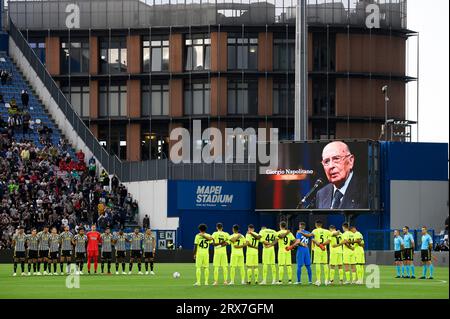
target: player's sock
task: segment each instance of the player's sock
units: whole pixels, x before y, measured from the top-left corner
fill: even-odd
[[[429,265],[429,269],[430,277],[434,276],[433,275],[434,267],[431,263],[431,265]]]
[[[67,262],[66,269],[67,272],[70,273],[70,269],[71,267],[70,266],[70,262]]]
[[[60,262],[60,272],[63,273],[63,264],[64,263]]]
[[[33,271],[36,272],[37,272],[38,267],[37,269],[37,263],[33,263]]]
[[[133,263],[129,263],[129,271],[131,272],[133,267]]]
[[[96,255],[94,258],[94,271],[97,272],[98,266],[98,258]]]
[[[407,277],[410,277],[410,266],[408,265],[406,265],[405,269],[406,267],[406,273]]]
[[[37,272],[40,272],[40,264],[42,263],[38,262],[37,265]]]
[[[284,266],[282,265],[278,267],[279,269],[279,273],[278,271],[279,278],[278,276],[279,281],[283,281],[284,277]]]
[[[31,272],[31,265],[32,264],[28,263],[28,272]]]
[[[427,265],[423,265],[422,274],[423,277],[425,277],[427,272]]]
[[[54,273],[58,272],[57,271],[57,263],[56,262],[52,265],[55,265],[53,266],[54,270]]]
[[[25,272],[25,263],[23,260],[21,263],[21,269],[22,273]]]
[[[358,265],[359,269],[358,280],[362,282],[364,281],[364,274],[365,272],[364,265]]]
[[[200,284],[201,280],[201,269],[200,267],[196,267],[196,282]]]
[[[343,281],[344,277],[344,272],[342,268],[338,270],[339,276],[339,280],[342,281]]]
[[[117,273],[119,269],[119,263],[116,262],[115,267]]]
[[[335,275],[335,270],[334,268],[330,268],[330,274],[329,276],[331,281],[334,281]]]
[[[219,272],[219,268],[218,266],[214,266],[213,277],[214,275],[214,282],[218,282]]]
[[[145,269],[147,273],[148,270],[148,262],[145,262]]]
[[[80,270],[80,271],[84,271],[83,270],[84,263],[82,262],[80,262],[80,268],[79,266]]]
[[[415,268],[414,264],[411,264],[411,276],[415,277]]]
[[[153,271],[154,267],[154,263],[152,262],[150,262],[150,270]]]
[[[141,263],[138,263],[138,271],[141,272]]]
[[[274,264],[275,265],[271,265],[272,273],[272,281],[275,281],[276,280],[276,276],[277,272],[276,269],[276,265]]]
[[[111,263],[109,260],[107,264],[108,272],[109,273],[111,273]]]
[[[235,268],[237,267],[231,266],[230,273],[231,282],[234,282],[235,280]]]
[[[248,268],[247,271],[247,282],[252,282],[253,272],[253,268]]]
[[[329,278],[329,269],[327,264],[325,264],[324,267],[324,278],[325,282],[328,282]]]
[[[321,280],[321,264],[316,264],[316,280],[319,281]]]
[[[308,276],[308,278],[309,282],[312,282],[312,270],[310,265],[306,265]]]
[[[88,272],[90,272],[91,266],[91,258],[88,258],[87,266],[88,270]]]
[[[245,267],[243,266],[240,267],[241,281],[245,281]]]
[[[104,273],[104,262],[102,262],[101,265],[101,272]]]
[[[208,283],[209,277],[209,267],[205,267],[204,272],[205,279],[205,283]]]
[[[125,272],[125,262],[122,262],[122,271]]]
[[[13,270],[14,268],[13,272],[16,273],[17,271],[17,262],[14,262]]]
[[[301,274],[302,270],[301,267],[303,266],[299,266],[298,262],[297,265],[297,282],[301,282]]]
[[[398,278],[400,275],[400,273],[401,269],[399,265],[397,265],[396,268],[396,274]]]
[[[406,265],[402,264],[401,271],[401,276],[405,276],[405,266]]]
[[[352,280],[355,281],[357,280],[357,277],[356,268],[354,272],[352,269]]]
[[[45,273],[48,269],[48,263],[44,261],[44,267],[43,265],[44,271]],[[50,270],[49,271],[50,273]]]
[[[292,281],[292,267],[293,266],[289,265],[287,267],[288,280],[291,281]]]
[[[259,270],[257,266],[254,270],[254,278],[255,282],[258,282],[259,278]]]
[[[224,281],[227,281],[228,279],[228,268],[227,266],[223,266],[223,273]]]
[[[263,265],[263,281],[266,282],[268,271],[268,265]]]

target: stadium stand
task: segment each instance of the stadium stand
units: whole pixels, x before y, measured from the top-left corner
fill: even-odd
[[[39,231],[45,224],[60,229],[67,224],[74,230],[81,225],[97,224],[100,231],[108,226],[114,229],[123,228],[129,223],[133,224],[138,212],[138,204],[114,175],[111,179],[106,171],[98,172],[94,158],[86,159],[82,151],[75,152],[53,122],[22,76],[6,54],[0,53],[0,172],[0,249],[10,248],[12,236],[19,225],[24,226],[27,233],[35,226]],[[28,106],[22,105],[22,92],[28,92]]]

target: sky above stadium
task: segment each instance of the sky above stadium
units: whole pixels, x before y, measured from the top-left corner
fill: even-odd
[[[449,0],[433,0],[429,1],[419,0],[407,0],[408,29],[420,32],[419,83],[419,142],[449,142],[449,16]],[[415,36],[408,41],[408,54],[407,73],[412,76],[417,76],[417,40]],[[417,83],[410,83],[407,89],[407,118],[411,120],[417,120],[416,104]],[[417,141],[417,131],[413,129],[413,141]]]

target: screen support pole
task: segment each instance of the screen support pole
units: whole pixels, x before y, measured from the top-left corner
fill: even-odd
[[[308,108],[307,102],[308,82],[307,57],[307,39],[308,35],[306,9],[306,0],[297,0],[296,13],[296,27],[295,50],[295,110],[294,137],[295,141],[307,140],[308,124],[308,116],[307,112]]]

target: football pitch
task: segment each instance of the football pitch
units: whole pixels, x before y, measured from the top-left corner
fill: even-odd
[[[251,299],[255,298],[262,299],[266,298],[285,299],[349,299],[366,299],[449,299],[449,267],[435,267],[434,280],[404,279],[395,279],[395,270],[393,266],[380,266],[380,287],[370,289],[365,286],[347,285],[343,286],[337,285],[318,287],[304,283],[300,285],[257,285],[212,286],[212,267],[210,267],[210,286],[194,287],[195,277],[195,268],[193,264],[155,264],[155,275],[138,275],[136,271],[131,275],[86,275],[86,265],[84,269],[85,274],[79,277],[79,288],[70,289],[66,287],[67,276],[20,276],[19,272],[17,277],[12,277],[12,265],[0,264],[0,299],[105,299],[113,298],[122,299],[170,299],[174,298],[187,299]],[[422,268],[416,266],[416,276],[421,277]],[[181,277],[176,279],[171,275],[175,272],[179,272]],[[305,270],[302,275],[302,280],[306,282],[307,276]],[[235,278],[240,282],[239,273]],[[296,265],[293,265],[295,278]],[[260,281],[262,271],[260,266]]]

